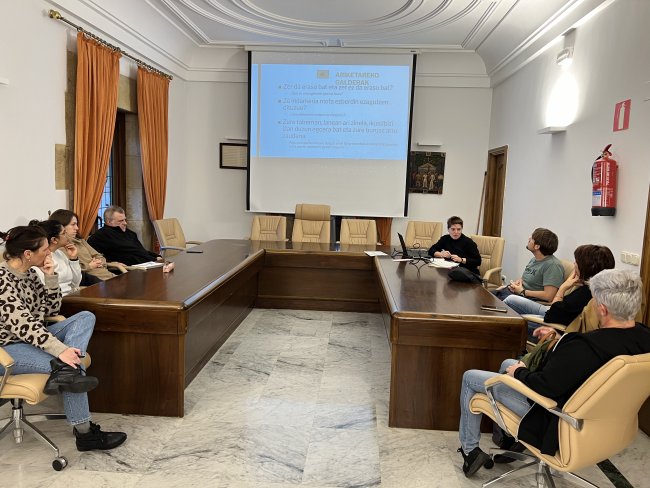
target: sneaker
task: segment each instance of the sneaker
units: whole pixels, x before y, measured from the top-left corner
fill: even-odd
[[[50,361],[52,371],[44,387],[43,392],[48,395],[54,395],[63,392],[81,393],[93,390],[98,384],[98,378],[91,376],[86,376],[85,372],[81,366],[74,368],[56,357]]]
[[[506,454],[498,454],[493,456],[494,463],[501,464],[511,463],[517,459],[511,457]],[[510,451],[520,453],[525,450],[525,446],[517,441],[505,449]]]
[[[122,444],[127,439],[127,434],[122,432],[107,432],[101,431],[100,425],[90,422],[90,430],[86,433],[81,433],[77,431],[76,426],[73,430],[76,440],[76,446],[78,451],[101,450],[106,450],[115,448]]]
[[[494,463],[489,455],[481,450],[478,446],[468,453],[470,454],[465,454],[461,447],[458,450],[463,457],[464,461],[462,469],[466,477],[470,477],[474,475],[482,465],[487,469],[491,469],[494,465]]]

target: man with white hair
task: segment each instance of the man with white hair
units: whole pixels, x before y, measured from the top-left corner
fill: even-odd
[[[529,370],[523,362],[511,359],[504,361],[500,370],[517,379],[536,392],[556,401],[560,409],[571,396],[593,373],[610,360],[619,355],[636,355],[650,352],[650,329],[643,324],[635,323],[635,317],[642,304],[642,284],[639,276],[627,270],[608,269],[600,272],[591,278],[589,286],[596,303],[596,311],[599,321],[599,329],[584,334],[570,333],[563,335],[540,368],[534,372]],[[496,400],[522,418],[518,432],[518,438],[538,448],[543,454],[554,455],[558,449],[558,417],[551,414],[542,407],[529,401],[525,396],[503,384],[499,384],[492,390]],[[485,393],[484,381],[501,373],[476,370],[464,372],[461,389],[461,416],[459,430],[461,445],[460,451],[464,459],[463,470],[466,476],[471,477],[481,466],[492,467],[492,460],[479,447],[481,415],[470,412],[469,405],[474,393]]]
[[[105,226],[99,229],[87,239],[89,245],[103,254],[108,261],[113,261],[123,263],[127,265],[133,265],[162,259],[159,255],[145,249],[139,240],[135,232],[127,228],[127,221],[124,209],[118,206],[110,206],[104,210],[104,220]]]

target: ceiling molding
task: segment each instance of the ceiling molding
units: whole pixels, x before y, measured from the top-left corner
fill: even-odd
[[[494,66],[488,69],[488,74],[492,80],[492,87],[497,85],[521,69],[555,44],[563,33],[599,13],[616,0],[572,0],[545,22],[504,57]]]
[[[245,64],[239,57],[244,49],[288,49],[313,50],[334,49],[338,52],[357,50],[394,50],[422,53],[474,53],[482,58],[485,72],[478,74],[417,74],[424,86],[447,86],[450,80],[456,80],[463,86],[483,85],[487,76],[494,87],[545,51],[553,40],[593,12],[616,0],[543,0],[545,9],[541,8],[538,0],[405,0],[389,3],[378,3],[374,0],[331,0],[331,8],[298,0],[142,0],[44,0],[81,25],[152,64],[186,81],[239,81],[245,78],[242,71]]]

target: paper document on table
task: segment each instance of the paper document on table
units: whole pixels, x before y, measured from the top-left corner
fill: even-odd
[[[369,256],[386,256],[387,254],[381,251],[365,251],[365,253]]]
[[[130,268],[145,270],[146,270],[154,268],[161,267],[165,264],[162,262],[150,261],[152,262],[147,262],[130,266]]]
[[[448,269],[457,267],[459,264],[452,261],[448,261],[442,258],[434,258],[433,260],[428,266],[436,267],[441,268],[448,268]]]

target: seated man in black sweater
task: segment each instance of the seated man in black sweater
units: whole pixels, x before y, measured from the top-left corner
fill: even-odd
[[[133,265],[162,259],[159,255],[150,251],[146,250],[140,242],[135,232],[127,229],[127,221],[124,209],[118,206],[110,206],[104,212],[104,226],[88,238],[88,244],[100,252],[106,257],[107,261],[115,261],[129,265]]]
[[[448,235],[443,236],[427,251],[431,257],[448,259],[456,263],[474,273],[479,274],[479,267],[481,263],[481,257],[477,245],[473,240],[462,233],[463,227],[463,221],[460,217],[454,216],[448,219],[447,223],[448,231]]]
[[[578,333],[564,334],[538,370],[532,372],[520,361],[508,359],[502,363],[501,370],[519,380],[534,391],[556,401],[558,408],[562,407],[571,396],[590,376],[611,359],[619,355],[636,355],[650,352],[650,329],[643,324],[635,323],[635,317],[642,304],[642,283],[638,275],[626,270],[609,269],[600,272],[591,278],[589,285],[596,304],[599,329],[582,334]],[[554,455],[558,449],[558,418],[539,405],[529,402],[525,396],[501,383],[493,391],[494,398],[522,418],[518,432],[518,438],[541,450],[543,454]],[[461,415],[459,433],[461,444],[460,451],[464,458],[463,471],[467,477],[471,476],[482,466],[491,467],[490,457],[479,448],[481,415],[470,412],[469,405],[474,393],[485,393],[484,381],[501,373],[477,370],[464,372],[461,389]]]

